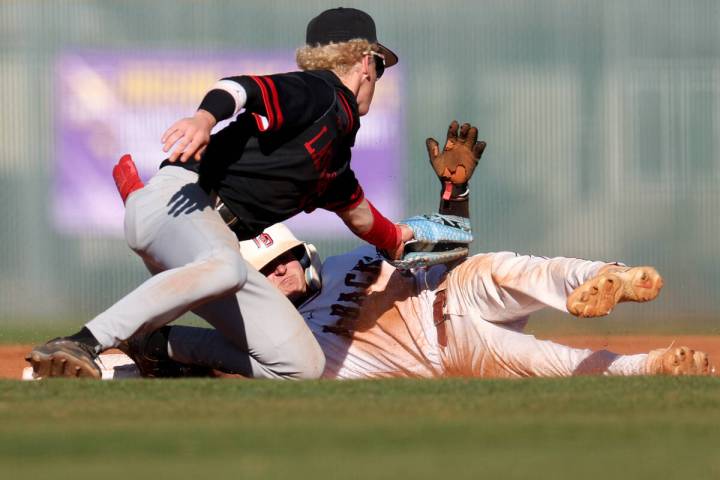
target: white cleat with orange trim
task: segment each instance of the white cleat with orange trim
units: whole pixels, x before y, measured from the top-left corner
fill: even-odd
[[[597,276],[587,281],[573,291],[568,298],[566,306],[570,314],[580,317],[597,317],[609,314],[618,303],[627,301],[638,302],[646,302],[655,299],[663,286],[663,280],[659,273],[652,267],[647,266],[631,267],[624,267],[612,265],[602,268]]]
[[[715,375],[716,371],[715,367],[711,364],[707,354],[701,351],[697,351],[685,346],[671,347],[662,349],[652,350],[648,355],[647,364],[648,374],[655,375],[669,375],[673,376],[692,375],[700,375],[704,376]]]

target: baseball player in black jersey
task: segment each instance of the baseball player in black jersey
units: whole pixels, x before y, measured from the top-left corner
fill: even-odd
[[[157,174],[141,190],[136,183],[121,184],[135,166],[126,156],[114,170],[126,201],[125,234],[129,245],[142,259],[154,276],[85,325],[77,334],[52,340],[32,350],[28,356],[36,377],[60,376],[100,378],[101,373],[94,361],[99,352],[115,347],[137,333],[153,331],[192,310],[215,327],[217,335],[201,339],[226,369],[250,377],[291,378],[316,378],[322,373],[325,361],[322,350],[294,306],[243,259],[237,242],[260,234],[264,228],[299,213],[321,208],[336,212],[355,234],[397,259],[402,253],[404,242],[412,240],[412,229],[392,223],[380,214],[366,198],[350,166],[351,151],[362,116],[370,110],[375,84],[386,68],[398,63],[397,56],[378,42],[374,22],[368,14],[350,7],[326,10],[308,23],[306,45],[296,52],[300,72],[261,76],[239,76],[222,79],[207,93],[194,116],[176,121],[162,137],[165,152],[171,152]],[[231,124],[214,135],[209,134],[218,121],[237,116]]]

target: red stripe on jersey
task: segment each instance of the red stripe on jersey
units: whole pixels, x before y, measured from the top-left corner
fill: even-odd
[[[338,96],[339,96],[341,100],[341,104],[348,118],[348,128],[346,133],[352,132],[354,121],[352,114],[352,111],[348,103],[343,94],[338,92]]]
[[[256,122],[259,131],[262,132],[266,131],[268,128],[267,129],[265,125],[263,125],[262,118],[259,114],[253,112],[252,114]]]
[[[276,124],[274,128],[276,130],[281,128],[283,123],[283,117],[282,112],[279,105],[279,96],[277,90],[273,81],[270,77],[261,77],[266,81],[270,88],[271,94],[272,92],[273,105],[275,108],[276,120]]]
[[[267,89],[265,85],[259,77],[255,76],[250,76],[250,78],[256,82],[260,88],[263,99],[263,102],[266,110],[268,121],[268,130],[273,129],[275,122],[275,120],[270,101],[269,95]],[[257,117],[255,121],[258,121]]]

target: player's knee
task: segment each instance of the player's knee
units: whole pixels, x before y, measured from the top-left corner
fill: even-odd
[[[286,362],[282,372],[276,372],[283,378],[299,380],[307,380],[320,378],[325,368],[325,356],[317,341],[310,335],[313,341],[301,342],[296,343],[297,348],[287,351]]]
[[[301,379],[317,379],[321,377],[324,370],[326,360],[324,354],[319,346],[311,353],[313,354],[307,356],[299,367],[299,372],[296,378]]]
[[[223,249],[214,252],[206,261],[207,268],[212,272],[213,281],[218,291],[227,292],[236,292],[244,286],[247,280],[247,265],[239,252],[229,249]]]

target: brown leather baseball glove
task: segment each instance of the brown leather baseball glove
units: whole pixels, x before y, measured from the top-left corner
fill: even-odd
[[[477,141],[478,133],[477,128],[466,123],[460,127],[458,121],[452,121],[448,129],[446,144],[441,154],[438,143],[433,137],[425,140],[430,162],[435,172],[443,184],[443,198],[450,195],[453,186],[465,186],[471,177],[477,164],[483,153],[487,142]]]

